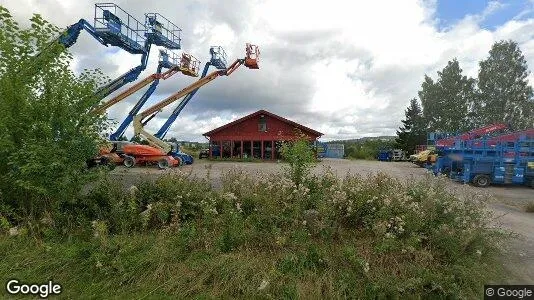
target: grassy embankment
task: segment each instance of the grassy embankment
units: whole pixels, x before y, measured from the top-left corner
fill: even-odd
[[[258,179],[239,171],[233,171],[224,176],[222,190],[212,190],[206,180],[193,180],[178,176],[163,176],[155,182],[147,182],[127,191],[122,191],[118,183],[104,180],[77,204],[60,208],[63,213],[43,221],[40,237],[29,237],[21,225],[18,235],[4,234],[0,241],[0,252],[5,253],[0,265],[3,283],[13,277],[28,282],[46,282],[50,279],[63,285],[63,298],[108,298],[112,296],[123,298],[199,297],[204,298],[324,298],[393,296],[403,298],[407,296],[481,298],[482,285],[496,279],[499,269],[495,259],[499,253],[496,242],[500,234],[487,226],[487,216],[476,196],[465,199],[447,192],[444,180],[429,178],[423,182],[402,182],[382,174],[341,179],[328,172],[318,177],[310,177],[297,187],[288,177],[264,176]]]

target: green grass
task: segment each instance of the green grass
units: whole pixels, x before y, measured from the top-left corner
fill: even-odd
[[[492,262],[486,260],[486,256],[470,260],[468,264],[439,266],[430,253],[410,254],[392,253],[385,255],[374,254],[373,242],[370,238],[345,236],[346,240],[335,244],[315,243],[307,247],[261,251],[243,248],[229,253],[199,249],[190,251],[185,247],[179,233],[158,233],[114,236],[105,243],[97,241],[81,241],[37,243],[28,237],[5,239],[0,242],[0,250],[9,254],[0,264],[3,283],[13,277],[29,282],[46,282],[50,279],[62,285],[62,298],[109,298],[113,295],[118,298],[239,298],[245,299],[256,298],[342,298],[358,295],[362,298],[384,297],[390,295],[440,295],[444,291],[453,295],[466,288],[458,286],[458,279],[466,280],[476,275],[478,280],[490,280],[492,276],[484,270],[494,270]],[[474,284],[471,291],[462,291],[462,295],[472,298],[478,296],[477,290],[484,282],[467,282],[462,285]],[[438,290],[431,292],[431,286],[439,277],[442,281]],[[268,283],[266,287],[260,290],[261,282]],[[365,262],[369,262],[369,269],[365,269]],[[415,261],[413,255],[419,257]]]
[[[371,175],[367,177],[349,176],[341,180],[328,171],[319,176],[306,178],[300,186],[277,174],[255,177],[243,171],[233,170],[224,175],[221,190],[212,190],[208,181],[193,181],[181,175],[167,175],[139,185],[137,191],[123,192],[118,183],[104,180],[74,206],[70,206],[53,218],[55,224],[43,230],[39,237],[0,235],[0,252],[7,253],[0,262],[0,279],[4,282],[13,277],[25,282],[46,282],[50,279],[63,286],[61,298],[141,298],[146,299],[177,298],[224,299],[291,298],[420,298],[480,298],[483,285],[498,281],[502,269],[496,261],[500,254],[496,241],[502,240],[502,235],[487,226],[485,213],[478,202],[465,202],[447,191],[441,179],[426,178],[420,182],[402,182],[382,174]]]

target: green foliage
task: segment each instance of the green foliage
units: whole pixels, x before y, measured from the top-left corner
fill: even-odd
[[[462,70],[457,59],[452,59],[443,70],[438,72],[438,79],[434,82],[430,77],[426,76],[419,92],[419,97],[423,106],[424,118],[427,124],[423,127],[431,131],[452,132],[464,132],[471,128],[471,121],[472,117],[469,109],[473,104],[476,98],[475,89],[475,80],[462,75]]]
[[[480,90],[480,98],[474,107],[480,124],[502,123],[503,121],[512,125],[515,130],[534,127],[534,95],[532,87],[528,84],[528,77],[530,73],[524,56],[515,41],[500,41],[493,45],[486,60],[480,62],[480,65],[478,86]]]
[[[483,206],[484,196],[473,194],[454,194],[446,188],[445,178],[428,177],[420,181],[401,181],[382,174],[371,174],[366,177],[349,175],[341,179],[328,170],[317,176],[309,176],[298,186],[289,178],[278,174],[264,175],[232,170],[222,176],[221,190],[212,190],[207,182],[189,179],[184,175],[167,175],[124,192],[117,181],[104,181],[93,187],[80,203],[88,203],[82,210],[64,212],[81,218],[74,235],[62,235],[55,239],[46,239],[38,244],[23,236],[6,237],[0,240],[0,251],[11,253],[0,264],[0,274],[38,283],[52,277],[63,285],[64,296],[108,298],[111,294],[123,297],[146,295],[157,298],[256,298],[260,297],[335,298],[360,294],[362,298],[479,298],[484,286],[500,273],[496,259],[498,242],[503,237],[487,223],[491,220]]]
[[[289,177],[298,185],[302,182],[309,173],[310,170],[313,166],[316,160],[314,152],[310,145],[309,139],[301,133],[297,131],[297,139],[291,142],[287,142],[282,145],[281,153],[285,161],[286,161],[290,164],[286,170]]]
[[[398,129],[400,130],[396,132],[398,136],[395,141],[396,147],[403,150],[409,154],[413,152],[417,145],[426,144],[426,130],[428,129],[424,119],[422,110],[417,100],[415,98],[410,101],[410,105],[405,111],[406,120],[402,120],[403,126]]]
[[[534,95],[533,90],[528,81],[529,71],[525,58],[515,41],[501,41],[495,43],[490,50],[488,58],[480,62],[480,67],[477,80],[464,76],[457,60],[449,61],[446,67],[438,73],[438,77],[435,81],[426,74],[418,95],[422,105],[425,127],[431,132],[436,131],[453,133],[466,131],[491,124],[504,123],[510,124],[513,130],[517,130],[534,127]],[[399,145],[403,145],[408,138],[401,136],[402,130],[399,134]]]
[[[375,160],[378,154],[379,150],[384,149],[392,149],[396,146],[393,140],[367,139],[363,139],[361,140],[344,142],[345,148],[345,156],[352,159],[356,159]]]
[[[89,178],[85,163],[86,159],[93,157],[98,152],[99,134],[106,126],[103,117],[90,113],[90,108],[99,101],[92,95],[97,84],[95,72],[87,71],[76,77],[69,67],[72,57],[60,44],[49,41],[58,36],[59,29],[36,15],[32,18],[30,28],[20,28],[6,9],[0,6],[0,157],[0,191],[2,203],[0,213],[14,224],[24,221],[33,222],[44,217],[46,212],[53,213],[59,206],[72,200]]]

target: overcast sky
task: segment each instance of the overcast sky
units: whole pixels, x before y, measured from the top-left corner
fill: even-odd
[[[466,75],[477,76],[479,61],[487,57],[491,44],[503,38],[518,41],[531,69],[534,64],[534,0],[485,1],[481,0],[462,1],[458,0],[427,1],[407,0],[398,1],[384,0],[357,1],[235,0],[215,1],[206,0],[114,1],[139,20],[144,20],[144,12],[159,12],[182,28],[182,50],[199,58],[203,65],[209,58],[209,45],[224,46],[230,61],[244,57],[245,42],[259,44],[261,51],[260,71],[242,67],[230,76],[219,78],[201,89],[181,114],[167,135],[182,140],[205,141],[201,134],[259,109],[264,109],[310,127],[325,134],[323,140],[359,138],[365,136],[394,135],[401,122],[410,99],[416,96],[425,73],[435,78],[437,71],[456,56]],[[79,0],[0,0],[22,24],[35,12],[59,26],[65,27],[83,18],[93,23],[94,2]],[[78,42],[70,48],[75,57],[73,69],[79,71],[85,68],[100,68],[112,79],[141,63],[139,55],[133,55],[114,47],[105,48],[83,31]],[[161,83],[145,108],[193,82],[194,78],[176,75]],[[109,117],[120,122],[142,94],[143,90],[108,110]],[[147,125],[149,131],[156,132],[177,103],[168,107]],[[147,68],[139,78],[155,73],[159,51],[153,47]],[[133,131],[130,127],[126,134],[130,138]],[[534,83],[534,75],[530,75],[529,81]]]

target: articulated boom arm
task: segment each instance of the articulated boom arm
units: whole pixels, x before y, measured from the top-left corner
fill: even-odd
[[[201,78],[204,78],[207,74],[210,66],[214,66],[216,68],[220,70],[225,70],[227,67],[227,56],[225,50],[220,46],[211,46],[209,51],[211,56],[210,60],[206,63],[202,73]],[[200,88],[197,88],[187,95],[184,98],[177,106],[173,111],[167,120],[164,124],[158,131],[155,135],[158,139],[163,139],[167,133],[170,127],[175,121],[183,109],[189,102]],[[148,118],[145,123],[149,121]]]
[[[166,80],[175,74],[179,72],[191,76],[198,76],[193,72],[195,65],[198,61],[191,61],[187,64],[181,63],[174,64],[169,62],[168,60],[164,59],[159,62],[158,66],[157,73],[152,74],[142,80],[126,90],[122,92],[118,95],[109,100],[102,104],[93,111],[100,114],[105,112],[105,110],[128,97],[149,84],[153,82],[156,82],[160,79]],[[164,68],[170,68],[163,73],[160,72]]]
[[[195,94],[199,89],[200,88],[197,88],[194,90],[186,96],[185,97],[179,104],[172,113],[171,115],[164,124],[155,135],[158,139],[163,139],[170,127],[174,122],[177,118],[180,113],[185,106]],[[210,62],[207,62],[204,68],[202,73],[201,78],[204,78],[207,74],[207,72],[211,64]]]
[[[38,61],[42,54],[53,45],[57,43],[67,48],[68,48],[75,44],[82,30],[86,30],[90,35],[100,43],[105,46],[110,46],[107,42],[99,36],[97,34],[95,29],[89,22],[84,19],[80,19],[78,22],[71,25],[55,39],[50,42],[42,51],[36,54],[33,58],[34,62]],[[54,55],[54,53],[51,54]]]
[[[128,83],[133,82],[137,79],[141,72],[145,70],[148,62],[148,58],[150,51],[151,45],[147,40],[145,44],[146,52],[142,54],[141,63],[140,65],[131,69],[127,72],[122,75],[109,83],[103,86],[98,88],[98,89],[94,94],[101,99],[105,98],[112,93]]]
[[[124,91],[115,97],[104,103],[99,106],[93,110],[96,113],[101,114],[105,112],[108,108],[123,100],[152,82],[160,78],[160,74],[156,73],[157,74],[152,74],[134,85],[130,88]]]
[[[233,63],[225,70],[225,74],[224,75],[228,76],[234,72],[236,70],[243,64],[245,63],[245,59],[238,59]]]
[[[67,48],[71,46],[76,43],[78,37],[81,31],[85,29],[88,33],[100,43],[108,47],[108,44],[101,37],[96,34],[95,28],[84,19],[80,19],[78,22],[68,27],[66,31],[56,40],[58,42]]]
[[[436,146],[453,146],[456,140],[466,141],[474,139],[479,138],[487,134],[508,128],[509,127],[505,124],[498,123],[477,129],[471,131],[463,134],[462,135],[449,138],[436,141]]]
[[[161,139],[165,136],[169,129],[183,109],[189,102],[191,99],[200,88],[199,86],[190,93],[180,102],[171,115],[160,129],[155,135],[156,138]],[[231,66],[224,70],[226,76],[227,76],[234,72],[238,67],[244,63],[244,60],[240,59],[235,61]],[[204,77],[210,65],[207,63],[204,69],[202,78]],[[156,115],[151,115],[150,119],[154,117]]]
[[[122,100],[141,88],[145,86],[150,82],[153,82],[150,86],[130,111],[127,116],[120,125],[115,132],[110,135],[110,140],[115,141],[122,137],[124,133],[133,120],[134,116],[139,112],[142,107],[155,91],[159,83],[160,79],[166,80],[179,72],[189,76],[198,76],[198,60],[191,55],[183,54],[181,63],[176,58],[171,62],[166,51],[160,51],[160,61],[158,65],[157,73],[152,75],[141,83],[127,90],[108,102],[107,107]],[[162,74],[162,68],[170,68]],[[184,57],[187,57],[187,61],[184,63]]]
[[[168,153],[170,153],[172,149],[171,145],[170,145],[154,135],[147,132],[144,128],[143,119],[148,117],[153,118],[157,112],[161,111],[165,107],[179,99],[189,94],[212,81],[220,76],[227,76],[234,72],[239,66],[243,64],[251,69],[257,69],[258,67],[257,59],[259,59],[259,51],[258,47],[247,44],[246,48],[247,52],[245,59],[238,59],[224,70],[218,70],[211,73],[205,77],[200,79],[194,83],[147,109],[138,115],[135,116],[133,121],[134,127],[134,133],[147,139],[151,145],[161,149]],[[250,49],[254,49],[253,53],[248,52]]]
[[[146,131],[145,130],[141,120],[153,114],[158,112],[165,107],[178,99],[183,97],[191,92],[196,89],[210,82],[221,75],[225,75],[226,71],[215,71],[210,74],[178,92],[170,96],[164,100],[154,105],[133,118],[134,131],[136,135],[139,135],[147,139],[151,145],[161,149],[168,153],[172,150],[170,145]]]
[[[140,99],[131,110],[116,131],[110,135],[110,140],[115,141],[119,139],[124,133],[132,121],[134,116],[138,113],[141,108],[155,90],[159,83],[159,79],[163,76],[161,76],[162,63],[158,65],[157,73],[155,77],[155,79],[147,90]],[[172,69],[166,72],[164,73],[169,73]],[[176,72],[172,73],[173,74]]]

